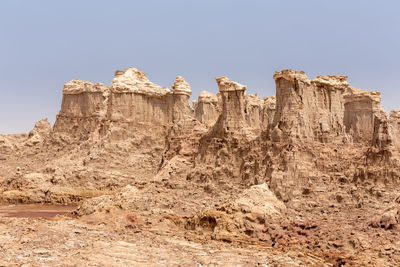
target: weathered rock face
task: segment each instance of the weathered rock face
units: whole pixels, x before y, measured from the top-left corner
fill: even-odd
[[[187,124],[193,121],[193,111],[190,106],[189,101],[190,96],[192,92],[191,93],[191,88],[189,84],[185,81],[183,77],[177,76],[175,81],[171,88],[171,91],[173,99],[172,118],[172,122],[182,124],[188,126]]]
[[[263,101],[262,118],[262,130],[266,130],[272,125],[275,113],[276,107],[276,98],[275,96],[271,96],[269,97],[264,97]]]
[[[194,108],[195,112],[195,118],[202,123],[207,124],[205,125],[210,126],[214,125],[218,118],[221,111],[221,103],[219,100],[219,96],[206,91],[202,91],[199,95],[198,97],[198,101],[196,103]]]
[[[268,123],[269,124],[273,117],[275,106],[269,102],[265,105],[264,101],[259,98],[257,94],[251,94],[251,95],[244,93],[243,96],[243,100],[244,116],[247,126],[256,130],[259,129],[266,129]],[[222,93],[215,95],[206,91],[202,91],[199,96],[198,101],[194,102],[195,117],[199,121],[210,127],[210,126],[214,125],[222,111]]]
[[[171,90],[166,87],[162,87],[149,81],[144,72],[141,71],[134,68],[129,68],[123,71],[117,71],[110,87],[111,93],[108,108],[108,119],[112,121],[135,123],[167,124],[168,122],[172,121],[172,114],[171,109],[173,105],[173,100],[170,94]]]
[[[392,128],[393,134],[393,138],[395,147],[400,151],[400,110],[392,110],[390,114],[389,121],[390,124]]]
[[[50,135],[52,131],[52,129],[50,123],[49,123],[47,118],[46,118],[37,122],[34,127],[31,131],[28,136],[28,140],[24,143],[29,146],[33,146],[39,143],[41,143],[45,141]]]
[[[215,125],[214,126],[214,130],[219,133],[225,133],[230,132],[239,133],[243,131],[246,126],[245,117],[245,106],[244,95],[246,88],[246,86],[240,84],[232,81],[225,76],[216,78],[216,80],[218,85],[222,100],[222,110],[220,115]]]
[[[374,122],[375,118],[382,119],[386,116],[385,112],[381,106],[381,94],[377,91],[366,91],[350,87],[349,86],[344,97],[345,103],[344,124],[346,128],[346,132],[352,137],[354,142],[360,142],[369,143],[372,141],[374,130]]]
[[[204,181],[222,181],[226,180],[233,181],[241,181],[247,184],[252,184],[262,181],[262,177],[265,172],[260,155],[262,149],[258,137],[259,131],[249,126],[246,120],[246,102],[250,98],[245,96],[246,86],[234,82],[224,76],[216,78],[219,87],[221,98],[221,105],[222,109],[217,121],[199,140],[196,151],[193,155],[193,167],[187,175],[187,180]],[[256,127],[260,128],[260,122],[257,121]],[[261,102],[256,102],[257,107]],[[259,108],[256,112],[260,112]],[[254,118],[250,116],[247,118]],[[255,166],[259,167],[253,168]]]
[[[192,116],[192,111],[189,104],[189,98],[191,94],[191,89],[188,83],[182,77],[178,76],[175,81],[171,89],[159,86],[149,81],[144,72],[138,70],[134,68],[129,68],[123,71],[117,71],[111,86],[111,94],[108,109],[108,118],[112,121],[135,123],[149,123],[163,125],[167,125],[170,123],[185,120]]]
[[[75,79],[69,82],[64,86],[62,107],[54,127],[55,132],[67,133],[72,136],[86,139],[95,132],[100,132],[104,135],[108,130],[113,128],[113,124],[126,124],[135,125],[139,124],[143,125],[150,124],[154,126],[166,126],[172,123],[186,124],[192,120],[193,115],[189,103],[189,98],[191,94],[191,90],[189,85],[182,77],[178,76],[171,89],[159,86],[149,81],[144,72],[133,68],[129,68],[123,71],[117,71],[110,87],[99,84],[95,84]]]
[[[344,109],[343,94],[348,85],[346,76],[318,76],[313,80],[309,80],[303,71],[284,70],[275,73],[274,77],[276,84],[276,100],[277,104],[275,117],[272,127],[272,138],[275,140],[285,140],[283,141],[296,140],[330,142],[342,142],[344,137],[344,128],[343,121]]]
[[[389,117],[385,116],[376,116],[374,119],[374,130],[372,140],[372,145],[378,148],[385,150],[391,151],[395,150],[396,151],[400,151],[400,110],[392,110]]]
[[[105,86],[99,83],[95,84],[75,79],[64,85],[62,104],[60,113],[57,115],[57,119],[54,128],[55,132],[67,133],[76,137],[84,137],[95,131],[99,127],[100,121],[106,117],[108,102],[108,98],[110,91],[108,86]]]
[[[259,98],[257,94],[244,94],[244,101],[245,105],[244,110],[246,123],[247,123],[249,127],[251,127],[255,129],[261,129],[263,124],[263,101]]]

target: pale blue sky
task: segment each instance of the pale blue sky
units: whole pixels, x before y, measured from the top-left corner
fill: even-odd
[[[176,76],[181,75],[191,84],[194,98],[203,90],[218,92],[214,77],[224,75],[247,86],[250,93],[256,92],[262,96],[272,95],[276,92],[272,76],[274,71],[288,68],[305,71],[311,79],[317,75],[337,74],[348,75],[352,86],[369,90],[381,90],[385,109],[400,108],[399,78],[400,70],[400,0],[375,1],[361,0],[309,0],[243,1],[213,0],[191,1],[187,0],[105,1],[3,0],[0,5],[0,133],[11,133],[29,131],[37,120],[47,117],[53,122],[60,108],[63,84],[74,78],[96,82],[110,83],[116,70],[133,66],[146,72],[150,80],[163,86],[171,86]]]

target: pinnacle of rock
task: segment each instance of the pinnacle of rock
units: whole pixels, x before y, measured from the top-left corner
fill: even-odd
[[[220,92],[233,91],[245,91],[247,87],[236,82],[230,80],[228,77],[224,76],[219,76],[221,77],[217,77],[216,79],[219,89]]]
[[[190,96],[192,92],[191,89],[190,85],[185,81],[183,77],[179,76],[177,76],[174,83],[171,88],[171,92],[174,94],[182,94]]]

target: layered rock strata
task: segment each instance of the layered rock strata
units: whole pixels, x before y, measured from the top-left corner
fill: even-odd
[[[274,119],[276,107],[276,98],[275,96],[271,96],[269,97],[264,97],[263,101],[262,116],[262,124],[261,126],[262,130],[266,131],[272,124]]]
[[[370,143],[372,140],[374,132],[374,122],[375,118],[382,120],[387,115],[381,106],[381,94],[377,91],[365,91],[357,88],[349,87],[344,96],[345,105],[344,124],[346,128],[346,132],[352,137],[354,142],[359,142]]]
[[[221,102],[219,99],[219,95],[216,95],[206,91],[203,91],[199,94],[197,102],[194,102],[194,106],[195,118],[202,123],[207,124],[205,125],[210,126],[214,125],[218,118],[221,111]]]
[[[400,110],[392,110],[389,117],[385,116],[376,116],[374,119],[374,130],[372,138],[372,145],[378,148],[391,151],[396,151],[400,152]]]
[[[172,97],[173,99],[172,118],[172,122],[177,123],[181,123],[185,125],[193,121],[193,112],[191,108],[189,103],[189,99],[191,95],[191,88],[189,84],[185,81],[183,77],[177,76],[175,81],[171,88]]]
[[[221,113],[214,127],[214,132],[221,134],[226,133],[238,133],[242,132],[246,126],[245,117],[245,104],[244,95],[246,88],[246,86],[240,84],[232,81],[225,76],[221,76],[216,78],[217,83],[219,88],[219,92],[222,100],[222,104]]]
[[[309,80],[303,71],[286,70],[275,72],[274,77],[276,84],[276,112],[272,127],[272,136],[273,140],[290,141],[296,140],[330,142],[341,142],[344,137],[344,128],[343,121],[344,109],[343,94],[348,85],[346,76],[318,76],[313,80]]]
[[[245,118],[246,122],[249,127],[257,129],[261,129],[263,124],[263,100],[260,99],[257,94],[245,94],[244,97],[244,108]]]
[[[260,99],[257,94],[246,94],[245,92],[243,102],[244,116],[247,126],[254,129],[267,129],[272,122],[275,110],[275,96]],[[199,95],[198,100],[193,103],[195,114],[195,118],[200,122],[210,127],[210,126],[214,125],[222,111],[222,98],[220,92],[216,95],[206,91],[202,91]]]
[[[190,86],[182,77],[178,76],[171,88],[163,87],[153,83],[146,77],[145,73],[134,68],[129,68],[123,71],[117,71],[110,87],[99,84],[95,84],[75,79],[69,82],[64,86],[62,106],[54,127],[55,132],[61,132],[70,134],[74,136],[80,135],[84,135],[88,136],[94,132],[102,130],[103,134],[108,131],[103,128],[109,129],[110,124],[121,123],[135,125],[139,124],[143,125],[148,124],[166,126],[172,123],[181,123],[186,124],[194,118],[189,103],[191,92]]]
[[[54,126],[54,131],[60,133],[67,133],[70,135],[81,138],[85,138],[99,127],[101,120],[105,119],[106,117],[108,105],[108,99],[110,92],[109,86],[105,86],[100,83],[95,84],[77,79],[74,79],[64,85],[63,92],[63,96],[61,110],[57,116],[56,122]]]
[[[151,82],[146,76],[145,73],[134,68],[129,68],[125,70],[116,72],[110,88],[111,92],[108,108],[108,112],[107,116],[109,120],[116,122],[139,123],[166,124],[172,121],[172,114],[173,100],[171,96],[171,91],[169,88],[160,86]]]
[[[389,119],[389,122],[392,128],[393,134],[393,138],[395,147],[400,151],[400,110],[396,110],[398,109],[391,111]]]

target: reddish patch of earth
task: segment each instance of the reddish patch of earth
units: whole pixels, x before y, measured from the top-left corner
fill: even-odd
[[[55,216],[60,215],[66,214],[74,210],[77,207],[73,205],[54,205],[32,204],[21,204],[19,205],[12,205],[0,206],[0,217],[7,217],[26,218],[30,218],[45,217],[50,218]]]

